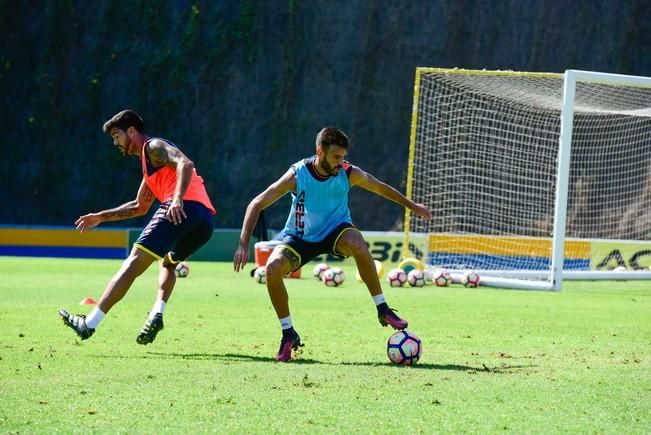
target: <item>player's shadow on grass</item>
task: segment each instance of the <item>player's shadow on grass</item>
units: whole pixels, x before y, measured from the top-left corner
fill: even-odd
[[[275,362],[274,358],[243,354],[228,353],[224,354],[204,353],[168,353],[148,352],[148,356],[154,356],[164,358],[177,358],[189,360],[212,360],[235,361]],[[481,367],[475,366],[452,364],[429,364],[419,363],[409,368],[423,370],[436,370],[463,371],[471,373],[509,373],[516,370],[523,369],[531,369],[535,367],[534,365],[502,365],[495,367],[489,367],[484,364]],[[292,360],[290,364],[305,365],[317,364],[321,365],[344,366],[395,367],[400,367],[388,362],[355,362],[345,361],[337,362],[323,361],[307,358],[299,358]]]

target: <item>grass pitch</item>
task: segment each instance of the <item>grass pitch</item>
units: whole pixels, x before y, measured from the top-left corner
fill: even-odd
[[[151,346],[137,346],[135,339],[155,298],[156,268],[139,278],[129,293],[106,317],[92,338],[82,343],[59,319],[57,312],[60,307],[83,314],[91,309],[78,303],[87,296],[97,298],[121,263],[110,260],[74,260],[0,257],[0,433],[96,432],[155,433],[205,432],[376,433],[651,433],[651,285],[646,282],[568,282],[561,293],[462,288],[384,288],[390,305],[410,321],[410,329],[422,338],[425,350],[417,367],[391,366],[386,356],[386,341],[393,331],[378,325],[373,304],[364,286],[354,280],[354,269],[345,269],[348,281],[340,288],[325,288],[305,271],[301,280],[287,280],[293,321],[305,344],[301,359],[284,365],[273,362],[281,333],[264,286],[255,283],[246,273],[233,274],[231,264],[190,262],[190,277],[179,280],[165,316],[165,328]]]

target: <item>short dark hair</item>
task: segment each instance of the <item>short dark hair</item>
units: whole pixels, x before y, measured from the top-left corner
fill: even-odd
[[[145,133],[143,118],[133,110],[127,109],[121,111],[113,116],[113,117],[104,123],[103,128],[103,133],[110,134],[111,129],[116,128],[125,131],[130,127],[134,127],[139,133]]]
[[[325,127],[317,134],[316,141],[316,145],[321,147],[327,150],[331,145],[335,145],[347,149],[349,146],[349,139],[344,132],[337,128],[333,127]]]

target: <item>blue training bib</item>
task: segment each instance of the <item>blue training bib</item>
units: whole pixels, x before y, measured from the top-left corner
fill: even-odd
[[[351,189],[346,168],[342,168],[337,175],[324,178],[319,177],[311,166],[317,157],[313,156],[295,163],[290,169],[296,174],[296,192],[292,192],[292,206],[282,234],[292,234],[308,242],[318,242],[324,239],[334,228],[343,223],[351,223],[350,211],[348,207],[348,193]]]

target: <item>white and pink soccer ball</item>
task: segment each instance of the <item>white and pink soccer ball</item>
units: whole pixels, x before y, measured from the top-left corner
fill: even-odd
[[[432,280],[435,285],[439,287],[444,287],[449,286],[452,282],[452,278],[450,274],[447,270],[443,269],[437,269],[433,275]]]
[[[175,268],[175,273],[177,277],[184,278],[188,276],[189,274],[189,267],[187,263],[183,261],[179,263],[178,263],[176,267]]]
[[[253,276],[255,281],[260,284],[265,284],[266,282],[266,267],[262,266],[255,268],[254,274]]]
[[[422,354],[422,343],[420,338],[415,334],[408,330],[402,330],[394,333],[389,339],[387,343],[387,354],[390,361],[395,364],[404,365],[413,365],[418,361]]]
[[[336,287],[344,283],[345,277],[344,272],[341,268],[335,267],[323,271],[321,278],[324,284],[329,287]]]
[[[319,263],[314,267],[313,272],[313,276],[314,276],[316,280],[321,281],[323,272],[324,272],[329,269],[329,266],[325,263]]]
[[[424,272],[417,269],[412,269],[407,275],[407,281],[411,287],[422,287],[425,285],[426,281]]]
[[[462,284],[466,287],[471,288],[475,288],[479,286],[480,282],[480,278],[478,274],[474,272],[470,271],[470,272],[465,273],[462,278]]]
[[[387,276],[387,281],[391,287],[400,287],[407,282],[407,275],[404,270],[399,268],[395,268],[390,271]]]

